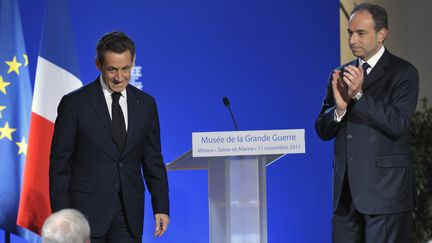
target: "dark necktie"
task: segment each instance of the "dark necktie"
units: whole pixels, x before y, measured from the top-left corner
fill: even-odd
[[[364,78],[366,78],[368,75],[367,70],[370,66],[366,61],[365,64],[364,62],[362,66],[364,74]]]
[[[123,113],[119,103],[119,99],[121,95],[121,93],[116,92],[112,93],[112,124],[114,129],[118,147],[121,152],[124,146],[127,134],[126,132],[125,121]]]

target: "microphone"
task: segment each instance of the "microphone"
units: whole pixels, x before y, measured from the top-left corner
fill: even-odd
[[[235,127],[238,132],[239,130],[239,129],[236,122],[235,118],[232,111],[230,107],[230,102],[228,98],[226,97],[224,97],[223,100],[224,105],[227,107],[230,113]]]

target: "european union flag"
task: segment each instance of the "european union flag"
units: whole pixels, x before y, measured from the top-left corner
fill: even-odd
[[[28,132],[31,109],[31,85],[28,67],[28,59],[25,47],[18,5],[16,0],[0,0],[0,71],[0,228],[6,231],[32,238],[32,236],[27,235],[27,231],[21,228],[16,225],[17,214],[23,174],[25,158],[27,151]]]

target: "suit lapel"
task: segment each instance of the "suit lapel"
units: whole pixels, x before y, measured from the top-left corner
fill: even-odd
[[[385,74],[384,70],[388,65],[390,57],[390,55],[388,51],[386,49],[382,56],[379,60],[375,66],[371,71],[364,81],[363,86],[363,90],[366,90],[369,86],[380,78]]]
[[[110,132],[112,140],[117,145],[114,131],[106,102],[99,79],[98,77],[93,83],[89,85],[87,96],[90,104],[100,120],[104,127]],[[126,142],[122,152],[122,154],[126,154],[127,150],[132,146],[134,136],[137,125],[139,121],[139,105],[140,101],[136,92],[128,84],[127,89],[128,122],[128,126]]]
[[[128,121],[128,126],[126,142],[123,150],[123,154],[128,151],[127,150],[132,144],[133,137],[136,132],[135,132],[139,117],[139,100],[135,90],[133,90],[128,84],[126,91],[127,91]]]
[[[97,78],[93,83],[89,85],[89,91],[87,94],[87,98],[88,98],[93,109],[102,123],[110,133],[113,140],[116,143],[114,132],[106,101],[103,93],[99,78]]]

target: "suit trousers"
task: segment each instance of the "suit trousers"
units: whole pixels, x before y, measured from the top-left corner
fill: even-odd
[[[122,199],[121,192],[119,192],[114,203],[112,220],[109,228],[106,234],[101,237],[91,237],[91,243],[116,243],[120,242],[129,243],[141,243],[143,238],[134,238],[130,230],[126,216],[124,212],[124,204]]]
[[[333,214],[332,225],[332,235],[333,243],[412,243],[412,225],[413,223],[412,212],[406,212],[391,214],[382,214],[370,215],[360,213],[356,208],[351,195],[347,174],[346,170],[343,185],[341,197],[337,209]]]

